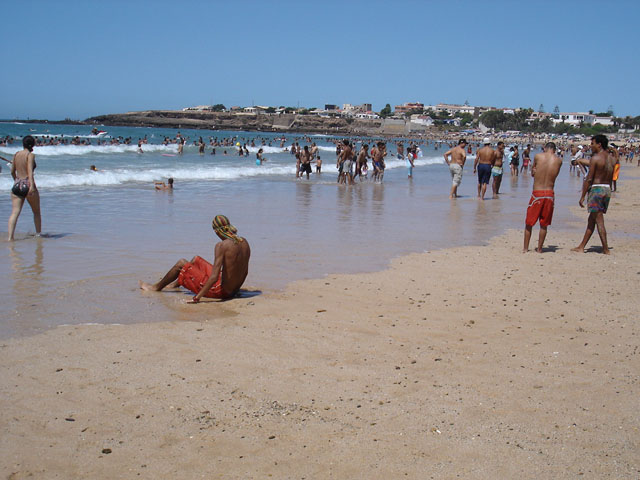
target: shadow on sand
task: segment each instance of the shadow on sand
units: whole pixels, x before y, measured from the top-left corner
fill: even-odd
[[[585,253],[602,253],[603,249],[602,246],[591,246],[585,249]],[[611,251],[614,249],[611,247],[609,247],[609,250]]]
[[[47,239],[56,239],[63,238],[74,234],[70,233],[60,233],[56,234],[48,233],[43,233],[39,236],[33,233],[28,233],[26,234],[15,234],[14,241],[22,241],[42,238]]]

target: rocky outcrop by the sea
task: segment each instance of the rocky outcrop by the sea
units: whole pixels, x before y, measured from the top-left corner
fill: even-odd
[[[356,118],[324,117],[313,115],[285,114],[259,114],[227,113],[204,111],[187,111],[154,110],[103,115],[86,119],[84,123],[115,126],[135,126],[221,130],[231,130],[277,132],[298,132],[334,135],[378,135],[400,133],[407,133],[414,130],[408,121],[400,120],[365,119]]]

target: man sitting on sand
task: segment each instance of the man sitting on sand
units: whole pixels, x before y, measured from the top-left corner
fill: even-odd
[[[168,286],[172,288],[182,286],[196,294],[190,303],[198,303],[202,297],[225,299],[231,298],[236,295],[247,276],[250,253],[250,247],[245,238],[236,235],[237,230],[225,215],[217,215],[212,222],[213,231],[222,240],[215,245],[214,264],[212,265],[197,255],[190,262],[181,258],[158,283],[150,284],[140,281],[139,284],[141,289],[149,291],[159,291]]]
[[[554,142],[550,142],[545,145],[543,152],[535,155],[530,175],[534,176],[533,190],[527,211],[525,223],[524,242],[523,253],[527,253],[532,232],[532,228],[539,220],[540,226],[538,245],[535,251],[542,254],[542,248],[547,232],[547,227],[551,224],[554,208],[554,189],[555,181],[562,165],[562,159],[555,154],[556,146]]]

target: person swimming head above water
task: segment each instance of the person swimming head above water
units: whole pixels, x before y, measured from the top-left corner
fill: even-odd
[[[167,185],[163,182],[158,181],[154,182],[156,191],[157,190],[172,190],[173,188],[174,179],[171,176],[167,181]]]

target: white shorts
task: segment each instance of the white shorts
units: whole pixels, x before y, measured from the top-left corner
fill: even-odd
[[[452,178],[452,182],[454,186],[459,186],[461,182],[462,178],[463,168],[461,165],[455,163],[451,163],[449,166],[450,171]]]

